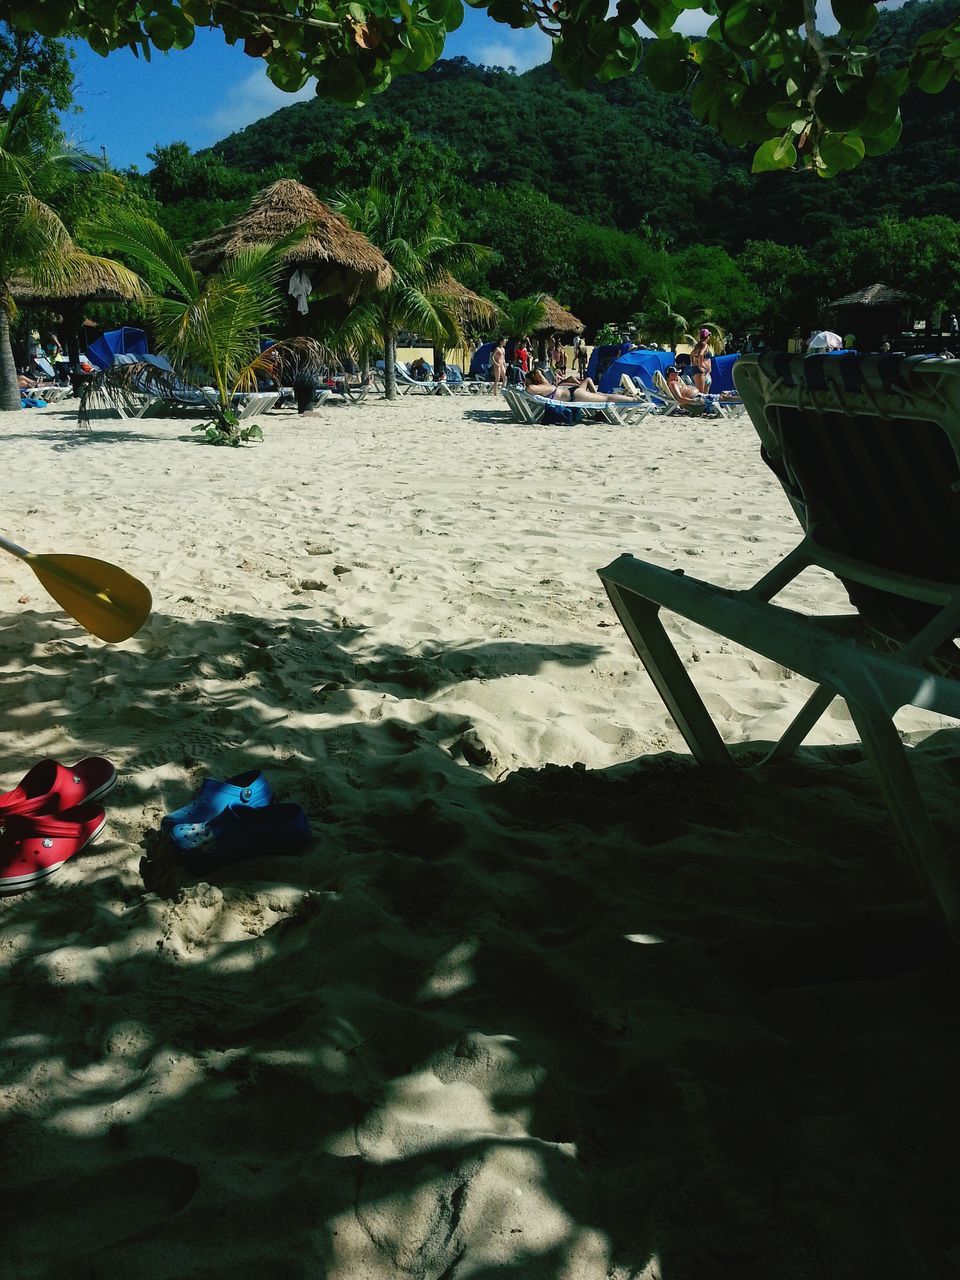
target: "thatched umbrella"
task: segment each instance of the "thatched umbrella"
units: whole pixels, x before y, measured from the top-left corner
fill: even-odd
[[[244,250],[275,242],[305,224],[311,224],[308,234],[284,256],[290,267],[287,282],[295,271],[302,269],[308,274],[313,285],[327,292],[341,293],[350,301],[361,293],[384,288],[392,282],[393,271],[379,249],[318,198],[312,190],[292,179],[281,179],[258,193],[244,213],[211,235],[191,245],[189,253],[193,265],[201,272],[212,272],[229,258]]]
[[[39,284],[22,275],[11,281],[11,293],[19,306],[49,306],[61,315],[66,333],[67,352],[71,369],[76,370],[79,366],[79,349],[78,330],[81,326],[83,308],[93,302],[130,301],[143,297],[145,290],[143,284],[133,272],[119,264],[103,260],[84,259],[78,266],[70,284],[55,286]]]
[[[437,284],[434,291],[445,299],[449,300],[458,315],[462,329],[468,332],[489,328],[495,321],[500,311],[495,304],[466,287],[447,273]],[[444,368],[444,353],[434,346],[434,372],[438,372]]]
[[[556,334],[573,336],[584,332],[585,326],[581,321],[549,295],[543,295],[541,301],[545,309],[544,319],[534,331],[533,335],[538,341],[538,356],[542,362],[545,357],[545,346],[547,337]]]
[[[499,312],[495,304],[471,290],[447,274],[436,286],[436,292],[450,299],[460,318],[462,326],[467,329],[486,328],[493,324]]]
[[[854,332],[860,350],[880,350],[885,337],[894,338],[904,325],[912,299],[911,295],[883,284],[877,283],[843,297],[827,305],[837,313],[837,325],[844,333]]]

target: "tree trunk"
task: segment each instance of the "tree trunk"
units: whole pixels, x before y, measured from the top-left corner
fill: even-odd
[[[396,331],[388,327],[384,327],[382,334],[384,350],[384,368],[385,398],[389,401],[396,399]]]
[[[9,317],[0,300],[0,409],[5,410],[22,409],[16,369],[11,342]]]
[[[446,372],[445,351],[441,348],[434,346],[433,351],[433,371],[435,379]]]
[[[73,305],[64,303],[62,316],[65,346],[68,358],[68,365],[71,373],[80,371],[80,356],[79,329],[82,323],[83,311],[83,305],[78,303]]]

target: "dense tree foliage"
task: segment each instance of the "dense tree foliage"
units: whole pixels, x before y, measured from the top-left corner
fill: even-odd
[[[943,26],[927,29],[893,69],[883,66],[875,36],[879,10],[871,0],[831,0],[838,33],[826,35],[814,0],[618,0],[615,8],[603,0],[467,0],[512,28],[538,27],[553,39],[553,66],[575,87],[629,76],[641,66],[654,85],[667,92],[691,91],[691,105],[699,118],[735,146],[751,146],[753,172],[807,167],[825,178],[855,168],[864,157],[885,155],[901,139],[900,99],[911,84],[934,95],[960,76],[960,24],[954,14]],[[386,89],[397,75],[428,70],[440,57],[447,33],[461,26],[462,0],[243,0],[150,0],[44,0],[13,0],[5,6],[14,25],[54,36],[76,32],[101,54],[124,46],[144,52],[188,47],[196,26],[219,28],[229,43],[242,41],[247,54],[266,60],[269,77],[282,89],[298,90],[313,76],[319,96],[354,105]],[[712,19],[703,37],[690,38],[673,29],[684,11],[691,8]],[[658,38],[644,43],[637,28],[641,22]]]

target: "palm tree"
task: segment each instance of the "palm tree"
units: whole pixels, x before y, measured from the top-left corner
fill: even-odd
[[[678,342],[694,341],[690,334],[690,321],[675,310],[669,295],[656,299],[643,311],[632,317],[630,322],[645,339],[668,344],[672,350]]]
[[[323,353],[317,344],[306,338],[273,345],[268,354],[261,352],[261,334],[279,318],[285,302],[277,286],[285,268],[284,254],[304,236],[305,226],[273,244],[240,252],[209,277],[201,277],[164,229],[143,215],[127,210],[118,210],[110,227],[97,229],[103,243],[140,263],[167,288],[168,297],[155,292],[145,301],[154,336],[178,376],[188,381],[202,380],[216,388],[216,398],[210,405],[220,429],[233,440],[237,426],[231,407],[234,392],[255,387],[258,373],[275,373],[278,363],[290,366],[297,360],[318,364]],[[108,370],[95,383],[95,393],[103,389],[128,390],[132,380],[147,379],[163,394],[172,380],[161,372],[130,365]]]
[[[541,293],[527,297],[523,297],[506,303],[501,308],[504,321],[504,326],[511,336],[518,338],[533,333],[542,327],[546,314],[545,295]]]
[[[385,395],[389,401],[396,397],[396,337],[402,328],[418,332],[443,350],[462,344],[463,337],[457,306],[442,286],[445,278],[480,260],[488,251],[481,246],[455,240],[447,229],[440,208],[432,205],[411,226],[410,203],[402,186],[392,193],[376,183],[360,193],[340,196],[334,207],[358,230],[363,231],[385,256],[395,272],[393,284],[356,304],[339,330],[337,345],[358,351],[369,350],[375,334],[379,336],[384,352]]]
[[[103,171],[99,162],[74,148],[50,146],[47,129],[38,127],[43,108],[37,93],[23,92],[0,125],[0,410],[20,409],[21,402],[10,336],[10,323],[16,311],[12,287],[27,284],[52,292],[68,288],[77,278],[95,272],[104,283],[116,282],[119,290],[139,295],[143,290],[139,279],[123,265],[84,252],[78,247],[55,209],[49,204],[77,174]],[[105,172],[104,181],[118,181]]]

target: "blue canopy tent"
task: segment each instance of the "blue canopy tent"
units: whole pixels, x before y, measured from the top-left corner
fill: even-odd
[[[717,394],[735,390],[733,379],[733,366],[739,357],[739,353],[712,357],[711,368],[711,382],[710,391]]]
[[[627,352],[614,360],[601,377],[598,384],[600,392],[610,392],[618,389],[621,375],[625,373],[649,389],[653,389],[653,373],[658,370],[662,372],[674,363],[675,357],[670,351],[640,350]]]
[[[601,386],[600,380],[604,375],[611,364],[629,349],[631,344],[627,342],[615,344],[596,346],[592,350],[585,375],[595,380]],[[601,373],[598,379],[598,369]]]
[[[613,362],[601,378],[598,384],[601,393],[618,390],[621,375],[626,372],[635,382],[639,382],[649,389],[654,389],[653,374],[656,369],[662,372],[676,362],[674,354],[668,351],[637,350],[628,352]],[[718,393],[735,390],[731,371],[739,355],[735,354],[712,357],[712,373],[711,392]]]
[[[490,363],[491,354],[496,344],[495,342],[488,342],[481,345],[472,355],[468,377],[482,377]]]
[[[87,347],[87,357],[91,364],[102,370],[109,369],[112,365],[116,354],[146,355],[148,348],[147,336],[143,330],[126,326],[117,330],[106,332]]]

